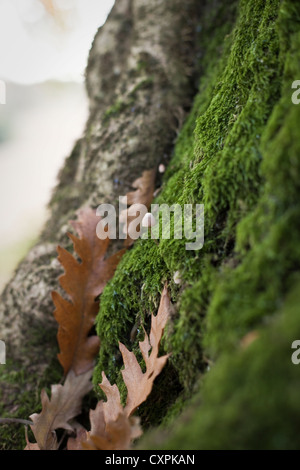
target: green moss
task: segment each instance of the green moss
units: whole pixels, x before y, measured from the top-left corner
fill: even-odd
[[[262,156],[259,172],[262,183],[259,198],[255,207],[241,221],[237,227],[236,248],[236,255],[239,265],[233,270],[225,268],[220,272],[218,285],[210,305],[207,321],[207,332],[205,343],[211,352],[215,354],[234,347],[237,341],[251,328],[267,320],[281,304],[293,280],[294,274],[299,270],[300,250],[298,239],[300,205],[298,200],[299,188],[299,155],[300,147],[298,127],[300,112],[299,108],[291,104],[291,89],[292,77],[299,75],[299,32],[291,37],[290,51],[281,51],[281,57],[284,58],[281,96],[261,135],[260,151]],[[288,2],[283,2],[279,16],[278,29],[285,32]],[[297,18],[288,17],[289,24],[292,29]],[[225,310],[227,315],[221,315]]]
[[[139,78],[136,84],[125,99],[118,98],[113,105],[110,106],[105,112],[103,116],[103,124],[107,126],[107,124],[111,118],[117,116],[128,108],[134,106],[136,95],[139,90],[146,90],[152,87],[154,82],[154,76],[149,76],[145,77]],[[140,71],[138,67],[137,71]]]
[[[101,340],[100,359],[101,363],[106,365],[105,369],[97,367],[94,377],[95,385],[102,381],[101,374],[104,369],[110,381],[116,381],[120,375],[117,366],[122,364],[118,346],[119,341],[131,348],[137,348],[137,339],[141,339],[142,331],[142,326],[146,326],[149,321],[151,312],[157,308],[159,303],[159,297],[163,284],[163,280],[168,278],[166,267],[163,260],[158,254],[158,248],[153,240],[142,240],[135,246],[136,256],[132,257],[130,252],[126,253],[119,266],[116,274],[101,296],[101,307],[97,322],[97,332]],[[136,340],[131,344],[130,332],[135,325],[139,328]],[[126,290],[118,289],[119,284],[126,286]]]
[[[107,124],[111,117],[119,115],[119,114],[125,110],[134,103],[133,102],[132,98],[127,101],[121,100],[123,99],[117,99],[115,103],[106,110],[103,116],[103,124]]]
[[[138,340],[142,339],[141,335],[130,345],[130,331],[135,324],[148,326],[149,313],[157,308],[164,280],[172,280],[175,270],[182,268],[184,277],[189,283],[198,276],[202,264],[210,263],[205,259],[200,261],[199,253],[187,253],[185,249],[185,240],[171,240],[161,240],[158,244],[150,240],[140,241],[123,259],[111,283],[107,287],[102,295],[100,312],[97,321],[97,331],[101,341],[100,357],[94,375],[95,385],[101,381],[101,374],[104,369],[110,380],[117,383],[122,390],[123,400],[125,392],[119,370],[123,366],[118,348],[118,341],[124,342],[138,354]],[[215,69],[210,62],[208,75],[204,77],[200,85],[202,92],[196,100],[194,108],[178,140],[174,156],[168,171],[162,194],[155,202],[162,203],[190,203],[196,200],[191,193],[186,200],[181,196],[187,183],[187,173],[193,153],[193,134],[196,116],[205,110],[209,104],[213,77],[216,78],[221,67],[219,61],[223,62],[222,54],[228,55],[232,38],[229,34],[235,14],[235,10],[231,1],[231,7],[226,10],[222,4],[212,14],[210,10],[209,19],[204,19],[207,26],[206,32],[207,36],[213,32],[213,25],[221,23],[218,35],[211,41],[205,36],[206,41],[209,46],[208,57],[213,50]],[[185,384],[187,390],[201,367],[194,367],[201,355],[199,345],[198,318],[195,325],[195,314],[177,314],[178,320],[174,323],[175,335],[170,330],[162,342],[168,350],[170,347],[173,353],[165,377],[165,384],[171,396],[169,382],[176,383],[174,396],[168,401],[172,404]],[[171,289],[174,302],[179,298],[180,291],[172,282]],[[220,15],[226,15],[227,22],[222,22]],[[184,365],[182,372],[179,377],[180,364]],[[191,329],[196,326],[196,332],[191,334]],[[186,344],[195,345],[191,350]],[[199,182],[194,181],[196,188]],[[182,324],[184,331],[180,331]],[[96,390],[101,395],[97,386]],[[208,58],[202,63],[208,62]],[[165,400],[169,400],[166,394]]]
[[[44,387],[50,397],[50,384],[57,383],[61,380],[62,372],[61,367],[56,359],[52,359],[44,374],[39,377],[29,368],[25,370],[23,364],[12,363],[8,360],[6,365],[0,367],[0,383],[1,387],[0,392],[0,418],[28,419],[31,414],[41,412],[41,406],[40,393]],[[1,450],[23,450],[26,444],[24,426],[19,424],[7,424],[5,425],[0,425],[0,446]],[[35,442],[30,429],[28,434],[31,441]],[[6,394],[6,390],[9,390],[9,395]],[[9,408],[12,412],[7,412]]]
[[[129,96],[134,98],[139,90],[143,90],[148,89],[152,87],[154,82],[154,77],[152,76],[147,76],[149,77],[142,78],[135,86],[131,92],[130,90]]]
[[[300,337],[300,319],[298,314],[300,298],[299,291],[300,285],[298,281],[285,303],[281,311],[277,311],[270,325],[263,327],[259,332],[259,338],[244,350],[239,350],[232,354],[225,353],[207,375],[200,392],[195,396],[189,410],[177,423],[169,440],[164,435],[164,445],[158,442],[157,436],[149,436],[141,444],[142,448],[152,447],[155,437],[156,448],[175,449],[299,449],[298,429],[300,417],[299,396],[300,379],[299,366],[292,363],[291,358],[293,351],[291,347],[294,340]]]
[[[118,340],[129,343],[130,330],[136,321],[147,326],[148,313],[157,306],[163,282],[168,279],[176,308],[172,324],[164,338],[163,349],[173,352],[164,379],[155,385],[153,393],[161,396],[162,403],[155,417],[152,398],[143,406],[143,417],[146,422],[156,425],[165,416],[164,423],[168,423],[182,408],[188,397],[194,393],[194,387],[205,385],[203,393],[210,405],[201,425],[201,404],[193,423],[194,437],[180,424],[186,433],[179,431],[169,443],[180,448],[233,447],[246,448],[260,444],[260,427],[265,418],[268,427],[262,426],[262,434],[271,434],[262,441],[268,447],[294,446],[296,441],[290,439],[295,420],[282,428],[282,433],[272,437],[271,426],[276,420],[276,399],[283,420],[285,406],[281,394],[284,382],[292,396],[292,389],[287,383],[289,377],[296,383],[296,369],[290,369],[290,362],[281,362],[281,379],[276,382],[275,375],[271,379],[274,389],[272,405],[265,407],[272,416],[266,419],[263,403],[268,403],[269,389],[263,376],[271,365],[271,354],[278,359],[287,338],[283,336],[277,348],[273,343],[270,355],[265,354],[261,339],[243,355],[239,350],[240,340],[252,329],[265,329],[264,338],[271,338],[281,330],[273,322],[281,308],[300,268],[299,222],[300,218],[299,191],[299,166],[300,144],[298,127],[300,108],[291,104],[291,84],[300,74],[300,34],[299,29],[300,7],[291,1],[267,0],[240,0],[236,16],[236,2],[216,2],[214,8],[208,5],[204,18],[200,39],[203,49],[199,90],[189,117],[176,143],[173,157],[165,176],[162,191],[156,202],[170,204],[205,204],[205,243],[202,250],[190,253],[185,250],[186,240],[141,241],[125,256],[114,277],[103,293],[97,325],[102,347],[95,374],[95,384],[101,379],[101,371],[106,370],[112,382],[121,383],[119,371],[122,365],[117,348]],[[254,414],[250,430],[246,430],[247,422],[239,414],[245,396],[246,403],[259,398],[252,381],[251,389],[247,391],[247,380],[254,380],[255,373],[261,382],[259,406],[249,405]],[[240,386],[236,398],[221,412],[222,403]],[[286,406],[289,418],[298,409],[293,398]],[[176,270],[181,272],[182,284],[179,289],[172,280]],[[240,427],[240,437],[229,435],[236,419]],[[163,391],[169,377],[171,373],[174,387],[169,386],[170,395],[165,395]],[[244,356],[249,369],[249,378],[242,366]],[[218,413],[221,417],[220,432],[216,429]],[[216,363],[211,373],[207,374],[207,366]],[[131,345],[137,353],[137,339]],[[296,312],[292,303],[289,311]],[[218,404],[213,414],[213,403]]]

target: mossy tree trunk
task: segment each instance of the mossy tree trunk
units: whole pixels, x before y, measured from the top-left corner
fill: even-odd
[[[183,205],[205,203],[205,242],[202,251],[186,252],[184,240],[140,240],[124,256],[113,278],[102,294],[97,326],[101,349],[94,375],[95,386],[101,379],[101,371],[118,384],[124,400],[118,340],[137,352],[143,328],[131,342],[130,332],[134,326],[149,327],[149,313],[156,310],[164,281],[168,282],[174,306],[174,314],[161,348],[172,353],[148,400],[138,411],[144,427],[160,426],[140,443],[141,448],[208,449],[299,448],[298,430],[300,421],[299,368],[291,359],[293,341],[300,338],[299,296],[300,262],[299,235],[300,205],[300,142],[299,135],[300,107],[292,103],[292,83],[300,78],[300,6],[292,0],[218,0],[203,3],[199,12],[196,1],[118,0],[106,26],[96,35],[87,70],[87,85],[91,102],[90,116],[84,137],[78,143],[61,173],[60,182],[51,203],[52,215],[38,244],[19,267],[15,276],[4,292],[0,316],[12,361],[2,379],[4,396],[12,413],[16,405],[19,418],[32,411],[28,394],[17,398],[21,385],[29,387],[29,396],[35,386],[19,371],[14,377],[13,371],[17,363],[20,371],[27,369],[48,386],[58,373],[53,350],[56,328],[53,322],[49,292],[56,284],[59,271],[55,251],[56,242],[64,244],[67,221],[81,205],[115,201],[144,170],[162,163],[168,164],[157,202]],[[193,94],[193,70],[200,69],[199,90],[190,113],[173,147],[174,138]],[[181,285],[172,282],[175,271],[180,271]],[[195,30],[199,33],[201,48],[197,51]],[[177,416],[185,408],[183,419]]]
[[[56,341],[57,326],[53,317],[52,290],[58,288],[57,278],[61,271],[56,252],[56,245],[67,246],[66,230],[71,230],[68,221],[75,218],[76,211],[84,206],[96,207],[102,203],[115,203],[130,190],[132,182],[141,175],[144,170],[157,167],[159,163],[168,164],[176,136],[187,110],[189,110],[195,90],[194,74],[195,68],[196,26],[199,9],[197,0],[117,0],[106,23],[97,33],[90,53],[86,74],[86,83],[90,106],[89,117],[83,137],[78,141],[60,173],[58,185],[50,202],[51,215],[37,243],[18,267],[13,277],[6,287],[1,297],[0,310],[1,339],[7,344],[7,365],[1,368],[2,413],[19,416],[36,411],[30,408],[30,402],[36,407],[37,386],[47,385],[59,377],[60,372],[55,359],[57,350]],[[118,250],[118,242],[111,249]]]

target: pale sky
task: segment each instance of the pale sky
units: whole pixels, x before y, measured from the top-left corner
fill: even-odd
[[[58,13],[55,18],[47,11],[41,0],[0,0],[0,79],[25,84],[35,83],[51,79],[67,81],[71,80],[82,81],[85,68],[87,62],[88,52],[97,29],[105,22],[107,16],[115,0],[50,0],[51,4],[57,9]]]

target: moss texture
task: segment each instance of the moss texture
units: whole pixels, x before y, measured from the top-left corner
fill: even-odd
[[[14,361],[11,365],[8,361],[7,366],[0,369],[0,382],[1,386],[0,401],[0,414],[1,418],[6,418],[29,419],[29,414],[38,413],[41,411],[41,405],[40,394],[42,389],[45,388],[50,396],[50,389],[49,385],[52,383],[59,383],[62,373],[61,368],[56,359],[50,362],[45,374],[37,380],[36,374],[32,374],[29,369],[25,371],[23,365],[18,364]],[[0,426],[0,436],[1,450],[20,450],[25,448],[26,444],[24,426],[20,424],[8,424]],[[30,428],[28,434],[31,442],[35,442]],[[34,386],[36,393],[32,393],[31,388]],[[11,412],[6,411],[9,404]],[[5,393],[8,388],[9,394]]]
[[[273,321],[269,326],[260,329],[259,338],[246,349],[238,351],[234,354],[224,353],[218,362],[206,376],[201,385],[201,392],[196,395],[183,417],[174,424],[172,435],[167,437],[160,431],[149,434],[140,444],[140,448],[181,449],[299,449],[298,429],[300,416],[299,403],[299,393],[300,379],[299,368],[291,362],[291,345],[295,338],[300,337],[299,304],[300,299],[299,292],[300,284],[298,280],[292,293],[290,293],[282,309],[277,311]]]
[[[299,223],[300,217],[299,191],[300,149],[299,129],[300,108],[291,103],[291,85],[300,75],[300,6],[289,0],[242,0],[238,2],[215,2],[213,10],[210,5],[199,26],[202,53],[200,58],[202,76],[193,109],[179,137],[157,202],[171,204],[190,204],[203,203],[205,207],[205,243],[202,251],[185,251],[185,240],[141,240],[126,254],[102,296],[97,328],[102,346],[94,377],[95,387],[101,380],[101,371],[105,369],[110,380],[122,386],[120,371],[122,363],[118,349],[119,340],[137,352],[141,333],[131,343],[130,332],[133,326],[148,325],[149,313],[156,310],[163,283],[168,280],[176,309],[172,323],[165,334],[162,349],[173,353],[167,367],[140,413],[146,425],[169,424],[187,404],[188,398],[195,394],[190,421],[179,419],[176,431],[164,442],[172,448],[269,448],[300,447],[293,435],[300,416],[300,402],[295,398],[300,374],[290,360],[291,342],[299,336],[300,321],[297,317],[297,295],[287,297],[298,279],[300,264]],[[254,330],[262,331],[260,338],[242,353],[240,344],[244,336]],[[173,276],[177,269],[181,274],[182,282],[180,288],[173,283]],[[155,435],[147,445],[156,446]]]

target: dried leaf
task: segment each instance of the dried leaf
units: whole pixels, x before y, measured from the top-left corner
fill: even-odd
[[[136,190],[126,194],[127,199],[127,203],[130,207],[122,212],[120,216],[120,221],[124,223],[127,218],[127,226],[124,226],[125,232],[128,236],[124,244],[127,247],[131,246],[134,242],[129,235],[129,231],[130,225],[138,216],[131,215],[130,208],[133,204],[144,205],[148,210],[150,207],[153,199],[153,195],[155,187],[156,170],[152,169],[143,172],[142,176],[134,181],[132,185]]]
[[[51,293],[56,307],[54,314],[59,324],[58,339],[60,350],[59,359],[64,369],[66,376],[64,385],[52,385],[50,401],[44,389],[41,394],[42,412],[31,416],[33,423],[31,427],[37,442],[33,444],[27,440],[26,450],[57,450],[59,446],[55,430],[61,428],[73,432],[76,426],[71,422],[81,411],[82,398],[93,388],[90,380],[92,373],[93,360],[98,351],[99,341],[97,336],[88,336],[99,308],[99,303],[94,300],[102,291],[107,282],[112,276],[124,250],[105,260],[104,258],[109,244],[109,239],[101,240],[97,237],[96,227],[99,222],[99,218],[92,209],[84,209],[79,213],[77,221],[71,222],[79,237],[68,234],[73,242],[75,251],[80,259],[79,261],[63,248],[58,247],[59,259],[66,272],[59,278],[61,286],[70,297],[71,302],[64,299],[56,292]],[[76,439],[69,439],[68,447],[76,449],[82,448],[81,441],[86,437],[86,431],[79,428]]]
[[[123,412],[123,408],[121,404],[120,394],[118,389],[117,384],[111,385],[106,376],[104,372],[102,372],[102,382],[99,387],[103,390],[107,398],[107,401],[103,403],[103,411],[106,423],[110,422],[115,421],[118,417]],[[91,430],[93,431],[93,426]]]
[[[85,429],[81,429],[77,431],[76,439],[71,437],[68,439],[67,446],[67,450],[83,450],[82,443],[86,441],[88,437],[88,434],[86,430]]]
[[[40,449],[37,444],[33,444],[28,441],[27,440],[27,444],[25,448],[24,449],[24,450],[28,450],[33,451],[40,450]]]
[[[240,342],[240,347],[243,349],[245,349],[251,345],[255,340],[259,338],[259,332],[256,330],[252,330],[243,337]]]
[[[88,440],[82,443],[83,449],[90,450],[129,450],[134,439],[139,438],[142,434],[138,418],[127,417],[124,412],[119,415],[116,421],[107,423],[105,438],[98,435],[90,435]]]
[[[24,450],[28,450],[32,451],[33,450],[40,450],[40,449],[37,443],[30,443],[28,437],[27,426],[25,429],[25,437],[27,445],[26,446],[24,449]]]
[[[106,395],[107,401],[98,403],[96,409],[90,411],[91,431],[84,434],[78,435],[76,439],[69,439],[68,449],[78,450],[82,449],[89,450],[125,450],[129,449],[133,440],[141,436],[142,432],[138,418],[131,416],[138,406],[146,400],[151,391],[155,379],[165,365],[169,355],[158,357],[160,340],[171,312],[171,304],[167,288],[165,285],[161,298],[159,309],[157,315],[152,317],[152,322],[150,334],[150,341],[146,332],[144,341],[139,344],[146,366],[146,370],[144,374],[133,353],[128,351],[124,345],[120,344],[120,348],[126,368],[122,372],[123,378],[128,390],[127,402],[124,409],[121,404],[120,394],[116,385],[111,385],[103,371],[102,375],[103,379],[100,386]]]
[[[82,447],[87,450],[125,450],[130,448],[131,442],[142,434],[138,418],[128,417],[125,412],[121,404],[119,391],[116,385],[111,385],[103,372],[103,380],[100,386],[108,398],[106,402],[100,401],[95,410],[90,411],[91,432],[87,433],[86,439],[82,443]]]
[[[142,176],[134,181],[131,186],[137,190],[127,193],[127,199],[128,205],[136,204],[137,203],[142,204],[149,208],[153,199],[153,194],[155,186],[156,169],[150,169],[152,170],[147,170],[143,172]]]
[[[171,313],[171,303],[167,288],[165,285],[161,298],[159,309],[156,316],[152,315],[151,329],[150,334],[150,341],[146,332],[144,341],[139,343],[139,346],[146,365],[146,373],[143,372],[133,352],[130,352],[121,342],[119,346],[122,354],[125,367],[122,371],[122,375],[128,391],[127,400],[125,410],[128,417],[137,409],[137,407],[146,400],[152,389],[153,383],[155,379],[160,373],[166,363],[169,355],[158,357],[160,341],[162,337],[164,329]],[[151,352],[149,356],[150,348]]]
[[[73,431],[70,421],[75,417],[81,413],[81,405],[83,397],[92,389],[92,384],[90,380],[92,375],[92,369],[78,376],[71,370],[68,374],[63,385],[52,385],[51,390],[51,398],[50,401],[45,390],[41,392],[42,411],[38,414],[31,415],[30,417],[33,422],[31,428],[34,434],[37,444],[30,444],[30,446],[38,445],[39,449],[44,450],[58,450],[58,444],[55,429],[63,429]]]
[[[56,292],[51,293],[56,308],[54,315],[59,324],[58,341],[60,347],[59,360],[64,369],[65,374],[72,369],[78,374],[82,374],[93,366],[93,361],[98,352],[99,346],[99,337],[88,335],[94,324],[95,318],[99,309],[99,302],[95,301],[96,297],[100,295],[109,279],[111,279],[118,264],[123,254],[124,250],[104,260],[110,242],[108,238],[104,240],[97,238],[96,227],[100,219],[91,208],[87,208],[79,212],[77,221],[71,221],[72,225],[78,234],[79,238],[69,233],[68,234],[74,245],[74,249],[82,262],[77,261],[68,251],[58,246],[57,250],[59,255],[58,259],[64,268],[65,272],[59,279],[61,285],[72,301],[67,301]]]
[[[129,449],[133,440],[141,436],[142,432],[139,422],[139,418],[127,416],[121,404],[119,392],[116,385],[112,386],[111,385],[103,372],[103,381],[101,387],[107,396],[107,402],[100,401],[95,410],[90,410],[90,418],[91,428],[90,432],[80,430],[76,438],[69,438],[68,443],[68,450],[124,450]]]

